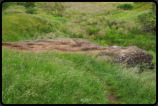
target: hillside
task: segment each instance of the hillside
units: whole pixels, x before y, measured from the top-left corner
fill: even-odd
[[[144,69],[144,71],[140,70],[139,66],[135,67],[127,67],[123,64],[112,63],[105,59],[108,57],[96,57],[92,55],[78,54],[73,54],[50,52],[35,53],[33,52],[25,52],[13,51],[6,48],[2,47],[2,102],[5,104],[154,104],[156,101],[156,67],[153,69]],[[62,2],[58,3],[50,2],[35,2],[35,12],[32,14],[26,13],[26,9],[24,6],[24,2],[4,2],[2,5],[2,42],[16,42],[30,40],[60,38],[84,38],[103,46],[120,46],[124,47],[129,46],[136,46],[147,51],[154,56],[152,62],[156,65],[156,33],[151,31],[147,32],[143,31],[143,25],[137,22],[137,17],[144,13],[148,13],[152,6],[152,2],[143,2],[139,3],[129,2],[73,2]],[[133,4],[133,9],[125,10],[116,7],[123,3]]]

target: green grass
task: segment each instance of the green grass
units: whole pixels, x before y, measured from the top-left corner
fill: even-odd
[[[116,103],[141,104],[146,104],[155,103],[156,98],[155,93],[156,93],[155,74],[156,70],[151,71],[145,71],[146,75],[139,75],[134,72],[135,68],[127,69],[122,68],[118,65],[111,65],[105,62],[105,63],[90,56],[82,55],[71,54],[47,53],[49,52],[43,53],[25,53],[16,51],[12,51],[4,48],[2,50],[2,98],[2,102],[5,104],[54,104],[58,103],[62,104],[69,103],[77,103],[104,104],[108,103],[107,94],[113,95],[120,101]]]
[[[144,9],[144,7],[150,9],[151,7],[151,5],[147,5],[150,3],[148,2],[140,2],[142,3],[138,2],[140,3],[134,3],[134,7],[135,9],[139,8],[140,9]]]
[[[55,103],[61,103],[59,104],[66,103],[89,103],[84,100],[88,99],[90,104],[91,103],[106,103],[107,101],[106,95],[104,93],[104,87],[99,81],[99,79],[84,70],[80,70],[77,68],[75,68],[75,64],[71,61],[63,59],[58,57],[59,54],[51,53],[42,53],[38,54],[13,52],[10,54],[7,49],[3,49],[3,53],[2,54],[4,55],[3,60],[3,81],[3,103],[13,103],[18,104],[25,103],[23,104],[30,103],[35,103],[33,104],[39,103],[43,104],[44,103],[48,104]]]
[[[37,53],[32,53],[13,51],[2,47],[2,102],[5,104],[67,104],[65,103],[74,104],[106,104],[110,103],[115,104],[154,104],[156,101],[156,68],[151,70],[147,69],[140,73],[138,67],[125,68],[123,64],[108,63],[110,61],[104,60],[108,57],[96,57],[92,55],[71,54],[47,53],[49,52]],[[136,4],[132,2],[127,2],[134,6],[134,8],[130,10],[123,10],[117,9],[118,4],[123,4],[126,2],[109,3],[111,2],[97,3],[75,3],[60,3],[64,6],[64,9],[58,13],[53,12],[49,7],[54,5],[53,3],[46,4],[43,2],[37,2],[36,7],[37,13],[32,15],[25,13],[25,8],[21,5],[11,2],[5,2],[2,6],[2,42],[14,42],[26,40],[45,39],[59,38],[63,37],[78,38],[83,38],[104,46],[111,46],[115,45],[124,47],[129,46],[136,46],[147,51],[154,56],[152,62],[156,65],[156,34],[152,32],[146,32],[142,31],[142,26],[136,22],[137,16],[146,12],[150,11],[151,3],[144,2]],[[115,101],[110,101],[108,95],[112,95],[115,99]],[[56,10],[58,11],[58,6],[60,7],[60,5],[56,5],[57,6]],[[48,12],[44,10],[48,8]]]
[[[38,32],[39,34],[43,34],[44,32],[44,34],[52,32],[54,32],[56,28],[60,27],[59,26],[58,22],[53,20],[51,21],[44,20],[39,17],[34,16],[27,14],[7,14],[2,16],[2,42],[6,42],[8,41],[10,42],[15,41],[26,40],[30,39],[28,40],[33,40],[34,35]]]
[[[147,52],[153,55],[153,60],[152,61],[156,65],[156,51],[155,52],[151,50]],[[155,49],[156,50],[156,49]]]
[[[15,5],[17,3],[13,2],[3,2],[2,5],[2,11],[3,11],[12,5]]]

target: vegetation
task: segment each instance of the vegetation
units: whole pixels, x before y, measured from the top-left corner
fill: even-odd
[[[85,104],[119,104],[154,104],[156,101],[156,68],[152,70],[136,67],[126,68],[124,64],[110,63],[106,59],[89,55],[73,54],[65,54],[44,52],[42,53],[32,53],[13,51],[2,47],[2,102],[5,104],[67,104],[65,103],[74,104],[78,103]],[[97,2],[80,3],[74,2],[59,2],[35,2],[33,7],[36,11],[35,14],[25,13],[28,11],[24,2],[4,2],[2,5],[2,42],[16,42],[25,40],[46,39],[67,37],[72,38],[83,38],[104,46],[113,46],[113,45],[125,47],[126,46],[136,46],[147,51],[153,55],[153,62],[156,66],[156,33],[151,30],[145,31],[144,26],[150,28],[154,28],[156,16],[154,18],[155,4],[148,2],[141,2],[137,3],[129,2],[114,2],[116,3],[105,2],[101,3]],[[119,9],[116,7],[124,3],[132,4],[133,9],[127,10]],[[143,17],[147,18],[148,24],[145,24]],[[152,19],[148,14],[153,15]]]
[[[8,8],[9,6],[14,5],[16,4],[13,2],[3,2],[3,5],[2,10],[4,10]]]
[[[26,11],[26,13],[32,14],[36,14],[36,9],[32,8],[28,8]]]
[[[36,9],[34,9],[35,6],[35,2],[25,2],[24,7],[25,5],[26,10],[26,13],[33,14],[37,13],[36,12]]]
[[[119,8],[126,10],[132,9],[134,7],[130,4],[126,4],[128,3],[124,4],[120,4],[119,6],[116,7]]]
[[[80,103],[89,104],[104,104],[108,103],[108,96],[111,95],[115,97],[114,103],[143,104],[148,104],[155,103],[156,99],[156,70],[147,70],[140,74],[135,74],[140,70],[137,68],[125,68],[115,64],[110,64],[104,60],[97,60],[88,55],[71,54],[47,53],[49,52],[36,54],[37,53],[25,53],[14,51],[8,50],[3,47],[2,54],[2,100],[4,104],[58,104],[56,103],[62,104],[71,103],[76,104]]]
[[[24,8],[30,8],[31,6],[31,8],[35,7],[35,2],[25,2],[24,6],[26,7]]]
[[[62,16],[62,12],[63,12],[65,7],[63,7],[65,6],[58,2],[51,3],[53,2],[49,3],[51,2],[47,2],[45,3],[41,3],[40,5],[36,5],[40,8],[41,8],[46,11],[50,14],[59,15],[57,16]]]
[[[17,2],[17,5],[25,5],[26,2]]]
[[[151,31],[157,32],[156,31],[156,4],[154,3],[152,3],[152,7],[150,12],[142,14],[138,16],[138,22],[139,22],[144,26],[144,30],[148,32]]]

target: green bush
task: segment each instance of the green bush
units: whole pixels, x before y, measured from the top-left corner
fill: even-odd
[[[148,32],[151,31],[156,32],[156,5],[153,1],[151,11],[147,13],[142,14],[138,16],[137,21],[143,25],[144,27],[144,31]]]
[[[156,13],[156,3],[153,2],[152,5],[151,11]]]
[[[26,13],[31,14],[36,14],[36,9],[34,8],[27,8]]]
[[[26,13],[32,14],[36,14],[36,9],[34,9],[35,5],[35,2],[25,2],[24,5],[26,9]]]
[[[139,23],[141,23],[144,27],[144,31],[148,32],[151,31],[156,31],[156,14],[152,12],[148,12],[150,13],[144,13],[140,15],[139,15],[137,19]]]
[[[25,5],[25,2],[17,2],[17,5]]]
[[[100,30],[96,28],[91,28],[93,27],[89,28],[85,31],[87,31],[89,35],[95,34]]]
[[[2,10],[3,10],[9,7],[10,5],[11,4],[7,2],[3,2],[2,5]]]
[[[16,5],[16,2],[3,2],[2,5],[2,11],[3,11],[9,7],[9,6]]]
[[[35,7],[35,2],[25,2],[24,4],[25,8],[31,8]]]
[[[126,4],[128,3],[124,4],[120,4],[117,8],[120,8],[126,10],[132,9],[134,7],[130,4]]]
[[[39,8],[41,8],[45,11],[51,14],[59,16],[62,16],[62,12],[63,12],[65,8],[63,4],[62,6],[62,3],[58,2],[46,2],[48,3],[44,3],[40,5],[39,4]]]
[[[83,38],[83,35],[81,33],[77,35],[77,38]]]

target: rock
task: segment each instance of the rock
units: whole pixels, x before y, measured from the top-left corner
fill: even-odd
[[[73,53],[95,53],[98,55],[107,55],[114,58],[113,59],[114,61],[126,63],[132,66],[135,65],[143,63],[147,63],[150,64],[146,67],[150,68],[154,68],[154,64],[152,62],[153,57],[152,54],[147,53],[146,51],[135,46],[124,47],[116,46],[112,46],[106,47],[93,43],[88,40],[79,38],[59,38],[57,39],[46,39],[31,41],[15,42],[8,42],[2,43],[2,46],[5,47],[9,48],[15,50],[13,49],[24,51],[42,52],[45,51],[56,51],[62,53],[62,52]]]
[[[153,58],[152,54],[147,53],[146,51],[139,48],[135,46],[124,47],[110,46],[107,48],[111,51],[109,52],[106,51],[100,52],[101,55],[104,54],[111,56],[113,56],[114,61],[127,63],[128,64],[133,66],[134,65],[145,63],[147,63],[150,65],[146,66],[151,69],[154,68],[154,63],[151,62]]]

